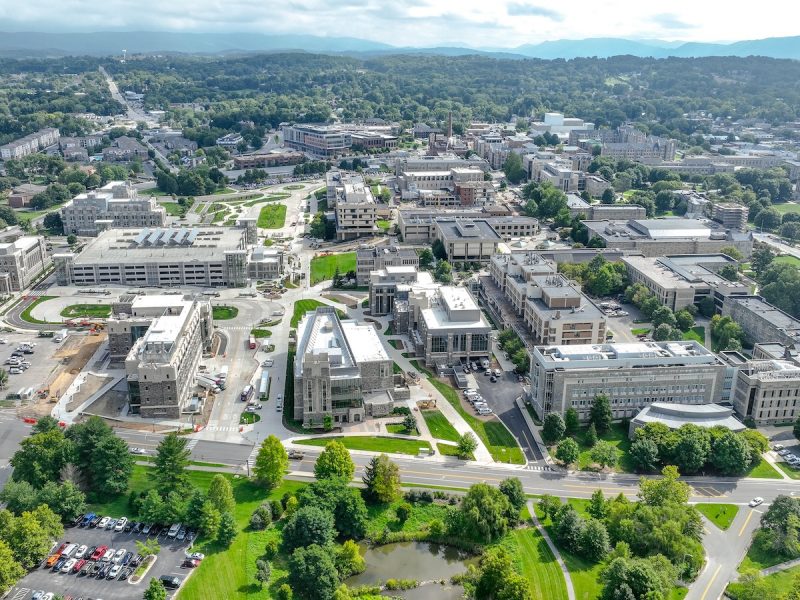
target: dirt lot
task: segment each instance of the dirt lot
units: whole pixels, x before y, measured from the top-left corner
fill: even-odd
[[[53,378],[46,384],[49,391],[49,400],[54,401],[65,391],[87,364],[99,347],[106,339],[106,334],[90,336],[70,335],[58,351],[53,354],[53,358],[61,363],[61,369],[55,372]]]

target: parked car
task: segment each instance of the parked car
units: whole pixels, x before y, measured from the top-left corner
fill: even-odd
[[[54,572],[58,572],[67,560],[70,560],[66,557],[64,556],[59,556],[55,562],[52,567],[52,571]]]
[[[133,573],[134,570],[129,567],[124,569],[120,575],[119,578],[120,581],[124,581],[128,579]]]
[[[152,524],[148,523],[146,525],[145,523],[141,530],[141,533],[147,535],[149,534],[152,528]]]
[[[74,558],[79,559],[80,559],[84,558],[87,552],[88,548],[86,545],[80,545],[77,549],[74,555]]]
[[[111,518],[106,525],[106,529],[109,530],[114,530],[115,527],[118,520],[115,518]]]
[[[108,548],[105,552],[100,559],[103,562],[108,562],[112,560],[115,554],[115,550],[112,548]]]
[[[80,576],[86,576],[90,574],[96,563],[93,561],[86,561],[85,563],[78,574]]]
[[[137,553],[133,558],[130,563],[129,563],[131,567],[138,567],[141,562],[144,558],[139,554]]]
[[[186,559],[182,562],[181,567],[186,568],[193,568],[197,567],[200,563],[200,561],[194,559],[188,558],[190,559]]]
[[[186,535],[186,529],[182,527],[179,531],[176,537],[177,541],[182,541],[185,539]]]
[[[125,524],[124,531],[125,532],[131,532],[135,523],[136,522],[129,521]]]
[[[206,557],[203,553],[196,552],[194,553],[193,553],[188,556],[189,558],[201,561]]]
[[[81,571],[81,570],[87,562],[87,560],[82,558],[83,559],[77,559],[75,563],[72,568],[72,573],[77,573]]]
[[[117,577],[122,569],[122,566],[118,565],[114,565],[109,571],[107,577],[108,580],[114,579]]]
[[[90,556],[91,561],[98,561],[102,559],[108,549],[108,547],[104,545],[100,545],[102,546],[97,547],[94,552]]]
[[[168,589],[177,589],[180,585],[181,581],[178,577],[170,575],[162,575],[159,579],[164,587]]]
[[[497,381],[497,377],[493,375],[490,378],[490,382],[494,383],[495,382]]]
[[[120,562],[121,565],[126,566],[130,563],[134,556],[133,552],[127,552]]]
[[[115,564],[119,564],[127,553],[126,549],[122,548],[118,550],[117,550],[112,560]]]
[[[82,514],[77,517],[71,521],[70,525],[73,526],[79,526],[84,520],[85,516],[86,515]]]
[[[122,517],[117,521],[115,526],[114,527],[114,531],[119,532],[120,532],[124,531],[126,524],[127,526],[128,520],[126,517]]]
[[[288,454],[288,458],[294,460],[302,460],[304,456],[304,453],[300,451],[296,450],[289,450]]]
[[[176,537],[181,528],[180,524],[178,523],[174,523],[170,528],[167,534],[168,539],[172,539]]]
[[[98,523],[95,526],[101,529],[105,529],[109,522],[110,522],[111,518],[106,516],[107,517],[102,517]]]
[[[98,527],[103,518],[103,517],[98,515],[88,524],[89,528],[94,528]]]

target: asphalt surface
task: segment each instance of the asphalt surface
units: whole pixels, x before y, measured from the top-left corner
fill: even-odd
[[[11,326],[16,328],[28,330],[51,330],[55,327],[51,324],[41,324],[31,323],[22,319],[21,314],[40,297],[46,295],[48,288],[56,283],[55,274],[51,274],[32,288],[30,293],[23,298],[20,302],[10,308],[4,317],[5,321]]]

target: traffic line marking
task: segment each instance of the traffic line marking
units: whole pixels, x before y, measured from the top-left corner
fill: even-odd
[[[705,589],[699,600],[705,600],[709,591],[715,580],[718,575],[722,565],[718,565],[715,571]]]
[[[745,520],[738,534],[740,538],[743,534],[747,526],[755,511],[751,510]]]

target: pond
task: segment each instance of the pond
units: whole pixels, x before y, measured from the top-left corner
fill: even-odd
[[[402,542],[373,547],[362,544],[361,548],[366,564],[366,570],[362,573],[346,580],[347,586],[371,585],[382,583],[389,579],[413,579],[418,581],[441,580],[449,581],[451,576],[464,572],[469,564],[477,564],[478,559],[465,552],[449,546],[425,542]],[[426,585],[412,590],[388,592],[385,594],[409,600],[456,600],[462,597],[462,587],[448,584],[443,586],[438,584]]]

